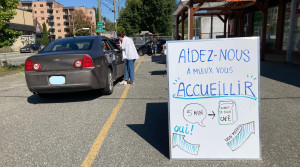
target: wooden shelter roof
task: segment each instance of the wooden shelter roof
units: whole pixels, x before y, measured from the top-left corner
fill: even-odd
[[[182,12],[186,12],[188,9],[188,7],[192,7],[198,11],[195,14],[195,16],[200,15],[205,15],[209,14],[210,15],[214,14],[217,15],[224,14],[228,14],[232,12],[234,10],[242,9],[255,5],[260,0],[181,0],[178,4],[176,9],[174,10],[173,15],[176,16],[180,15]]]

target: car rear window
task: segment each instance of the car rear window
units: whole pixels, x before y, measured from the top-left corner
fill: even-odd
[[[54,41],[45,47],[41,52],[51,52],[60,51],[77,50],[90,50],[92,46],[94,39],[86,39],[72,38],[68,38],[70,39],[66,39],[58,40]]]

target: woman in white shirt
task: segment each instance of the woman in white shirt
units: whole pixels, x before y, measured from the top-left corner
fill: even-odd
[[[134,84],[135,79],[134,74],[134,63],[136,59],[139,59],[139,57],[135,46],[132,39],[129,38],[122,33],[120,33],[117,35],[120,41],[120,46],[122,50],[123,60],[126,60],[124,76],[124,79],[120,84],[126,85],[127,83]],[[130,78],[130,82],[129,80]]]

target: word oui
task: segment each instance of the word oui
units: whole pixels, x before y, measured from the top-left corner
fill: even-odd
[[[185,125],[187,126],[177,126],[179,125],[175,126],[174,131],[178,133],[187,134],[191,134],[192,136],[192,130],[193,132],[194,125],[192,125],[191,129],[188,129],[188,124]]]
[[[250,51],[246,49],[245,50],[231,49],[220,49],[220,51],[208,50],[199,50],[187,48],[189,49],[185,50],[187,49],[182,49],[179,55],[178,62],[179,63],[189,63],[202,62],[225,61],[238,61],[249,62],[250,60],[250,56],[249,58]]]

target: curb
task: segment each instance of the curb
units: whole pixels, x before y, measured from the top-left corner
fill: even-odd
[[[23,69],[19,69],[17,70],[9,71],[1,73],[0,72],[0,77],[3,77],[8,75],[12,75],[20,72],[24,70]]]

